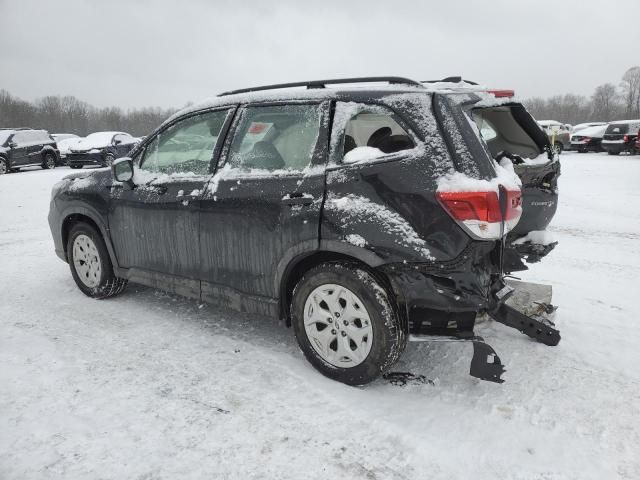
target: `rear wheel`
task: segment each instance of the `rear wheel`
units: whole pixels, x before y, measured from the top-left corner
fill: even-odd
[[[607,155],[619,155],[620,153],[621,152],[610,151],[606,152],[609,154]]]
[[[74,280],[84,294],[93,298],[102,299],[117,295],[123,291],[127,283],[126,279],[118,278],[114,274],[111,262],[103,239],[99,232],[89,224],[81,222],[72,226],[67,243],[67,257]]]
[[[44,156],[42,165],[40,166],[44,169],[54,169],[56,166],[56,158],[54,154],[50,153],[46,153]]]
[[[560,142],[556,142],[554,145],[554,149],[556,153],[561,154],[563,151],[563,144]]]
[[[370,272],[348,263],[326,263],[313,268],[305,274],[294,289],[291,307],[292,320],[297,340],[305,356],[314,367],[327,377],[351,385],[362,385],[370,382],[389,369],[397,360],[406,347],[406,335],[395,306],[388,291]]]
[[[82,165],[70,165],[68,166],[72,169],[80,169],[84,166]]]
[[[0,158],[0,175],[2,175],[8,173],[9,170],[7,160],[3,158]]]

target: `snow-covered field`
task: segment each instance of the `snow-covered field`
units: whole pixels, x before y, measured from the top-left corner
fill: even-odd
[[[478,381],[467,374],[472,349],[469,344],[411,345],[396,370],[424,375],[433,382],[398,387],[382,380],[361,389],[328,381],[312,369],[298,349],[292,331],[273,321],[223,312],[174,296],[131,284],[124,295],[107,301],[90,300],[75,287],[67,266],[55,256],[46,219],[51,185],[71,171],[65,168],[48,171],[38,169],[0,177],[0,479],[157,479],[198,478],[323,479],[328,478],[482,480],[640,479],[640,157],[562,154],[561,205],[551,229],[561,243],[554,252],[522,277],[553,284],[562,341],[557,348],[537,344],[517,332],[490,321],[478,329],[507,366],[504,385]]]

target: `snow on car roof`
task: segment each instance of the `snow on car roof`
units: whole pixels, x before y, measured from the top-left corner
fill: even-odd
[[[579,130],[575,135],[584,136],[602,136],[606,130],[608,126],[606,123],[605,125],[593,126],[584,128]]]
[[[609,123],[611,124],[629,124],[640,123],[640,119],[637,119],[633,120],[623,120],[613,121]]]
[[[210,108],[221,107],[252,102],[263,102],[285,100],[319,100],[338,98],[341,94],[368,91],[395,93],[431,93],[428,89],[416,86],[404,85],[383,85],[371,83],[373,84],[359,84],[355,86],[351,84],[332,85],[325,88],[314,88],[310,89],[297,87],[258,91],[212,97],[178,111],[163,123],[170,122],[177,118],[186,114]]]
[[[553,125],[565,125],[560,122],[553,120],[537,120],[537,123],[540,125],[548,126]]]

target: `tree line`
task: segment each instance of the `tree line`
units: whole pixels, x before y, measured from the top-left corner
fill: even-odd
[[[178,110],[153,107],[124,110],[118,107],[97,108],[72,96],[47,96],[32,102],[25,101],[13,96],[5,90],[0,89],[0,127],[28,127],[45,129],[52,133],[75,133],[83,136],[96,131],[118,130],[128,132],[135,136],[147,135],[163,121]],[[549,98],[534,97],[524,100],[525,105],[536,119],[550,119],[572,124],[593,121],[608,121],[640,118],[640,66],[635,66],[625,72],[618,86],[608,83],[598,86],[590,97],[572,94],[557,95]]]
[[[549,98],[533,97],[523,101],[526,107],[537,120],[556,120],[563,123],[575,124],[592,121],[602,121],[607,122],[615,120],[640,119],[640,66],[635,66],[626,71],[618,85],[607,83],[597,86],[590,97],[572,94],[557,95]]]
[[[97,108],[72,96],[48,96],[38,99],[34,102],[25,101],[12,95],[4,89],[0,89],[0,127],[27,127],[46,130],[52,133],[73,133],[83,136],[96,131],[124,131],[136,136],[142,136],[147,135],[177,110],[154,107],[124,110],[118,107]]]

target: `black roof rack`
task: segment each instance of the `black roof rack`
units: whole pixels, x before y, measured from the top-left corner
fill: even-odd
[[[401,77],[387,76],[380,76],[376,77],[361,77],[337,79],[318,80],[278,84],[254,87],[234,90],[221,93],[217,96],[223,96],[235,94],[286,88],[297,87],[305,87],[308,89],[316,89],[325,88],[326,85],[335,84],[365,83],[382,82],[393,84],[402,84],[423,87],[422,83],[417,81]]]
[[[461,76],[451,76],[440,80],[424,80],[420,82],[423,83],[458,83],[463,82],[468,83],[474,85],[478,85],[476,82],[468,80],[463,79]]]

